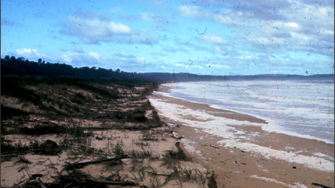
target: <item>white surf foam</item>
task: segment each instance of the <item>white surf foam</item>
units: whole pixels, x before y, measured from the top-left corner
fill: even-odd
[[[333,84],[326,84],[322,82],[280,81],[221,81],[219,82],[196,82],[170,83],[165,85],[170,87],[171,93],[157,92],[157,94],[202,104],[207,104],[214,108],[228,110],[253,116],[268,122],[268,126],[262,126],[262,129],[269,132],[275,132],[303,138],[311,139],[321,141],[330,144],[334,144],[334,90]]]
[[[271,178],[256,176],[258,175],[252,175],[249,177],[253,178],[268,182],[274,183],[282,185],[286,187],[295,188],[306,188],[308,187],[303,184],[299,183],[289,184],[279,181],[276,180]]]
[[[276,159],[283,160],[289,162],[303,165],[307,167],[323,171],[330,172],[334,172],[334,163],[332,162],[319,157],[300,155],[297,154],[293,152],[290,152],[272,149],[267,147],[265,147],[250,143],[244,143],[238,142],[234,140],[223,140],[218,142],[221,144],[224,144],[225,147],[233,148],[237,148],[247,152],[256,153],[261,155],[269,159]]]
[[[299,155],[295,153],[286,151],[282,151],[269,148],[254,144],[240,142],[240,136],[244,134],[244,132],[238,131],[233,127],[226,125],[246,125],[263,126],[260,124],[252,123],[228,119],[221,117],[214,116],[205,112],[193,110],[185,107],[181,105],[166,103],[166,102],[149,97],[150,102],[157,110],[160,115],[182,123],[187,126],[198,128],[203,128],[207,133],[219,136],[224,139],[218,143],[222,144],[226,147],[233,148],[235,147],[242,150],[253,153],[262,155],[267,158],[270,158],[282,160],[303,165],[307,167],[319,170],[330,172],[334,172],[334,163],[325,159],[319,157],[311,156]],[[198,117],[202,117],[205,119],[209,119],[209,121],[193,121],[183,117],[189,115],[193,115]]]
[[[324,139],[312,136],[311,135],[301,134],[294,132],[286,130],[282,127],[278,125],[279,123],[275,120],[249,113],[240,112],[238,111],[229,109],[229,111],[231,111],[237,113],[241,113],[265,120],[268,124],[255,123],[251,123],[247,121],[237,121],[240,123],[234,124],[230,124],[233,125],[254,126],[258,126],[262,128],[262,130],[269,132],[275,132],[297,137],[302,138],[320,141],[329,144],[334,144],[334,142],[327,139]],[[179,99],[181,100],[199,104],[207,104],[205,103],[197,102],[177,97],[173,96],[168,93],[162,92],[154,92],[154,94],[156,94],[168,97]],[[228,110],[217,105],[208,105],[211,107],[217,109],[224,110]],[[207,118],[203,118],[204,121]],[[240,124],[242,123],[240,122],[246,122],[244,123]],[[227,124],[229,124],[228,121]]]

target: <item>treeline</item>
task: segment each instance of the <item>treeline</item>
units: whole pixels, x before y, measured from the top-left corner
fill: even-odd
[[[88,67],[74,68],[70,65],[57,63],[52,63],[46,62],[40,59],[36,62],[27,60],[22,57],[16,58],[13,56],[6,56],[1,59],[1,75],[17,75],[24,76],[29,75],[47,77],[69,77],[103,79],[138,79],[153,80],[166,82],[195,81],[237,80],[235,81],[242,80],[334,80],[334,74],[314,75],[291,75],[279,74],[256,75],[234,76],[223,76],[203,75],[199,75],[187,73],[135,73],[124,72],[117,69],[116,70],[92,67]]]
[[[85,78],[111,78],[118,79],[133,78],[136,73],[131,73],[123,72],[118,69],[114,71],[111,69],[107,70],[107,69],[93,67],[89,68],[89,67],[74,68],[70,65],[57,63],[52,63],[46,62],[41,59],[38,59],[38,62],[26,60],[24,57],[17,58],[13,56],[8,56],[8,55],[1,59],[1,75],[18,75],[22,76],[29,75],[34,75],[50,77],[56,77],[63,76]]]
[[[222,76],[208,76],[185,73],[179,73],[175,74],[169,73],[135,73],[124,72],[118,69],[114,71],[112,69],[108,69],[92,67],[91,68],[87,67],[75,68],[70,65],[57,63],[52,63],[46,62],[39,58],[37,62],[27,60],[23,57],[16,58],[16,57],[8,55],[1,59],[1,75],[12,75],[27,76],[25,75],[48,77],[58,77],[63,76],[67,77],[88,78],[103,79],[101,78],[114,79],[140,79],[162,81],[166,82],[175,81],[193,81],[216,80],[221,80],[226,78]]]

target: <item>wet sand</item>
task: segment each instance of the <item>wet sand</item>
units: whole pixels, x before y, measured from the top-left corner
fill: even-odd
[[[183,146],[196,161],[211,169],[213,169],[217,175],[218,187],[315,187],[311,183],[317,183],[332,187],[334,187],[334,171],[332,166],[330,170],[321,170],[309,167],[300,163],[290,162],[272,157],[267,157],[251,150],[247,151],[242,150],[236,147],[225,147],[225,144],[220,144],[221,137],[206,133],[204,128],[197,128],[188,126],[184,123],[165,116],[161,111],[160,116],[162,120],[183,125],[174,130],[184,135],[184,139],[182,139]],[[293,153],[297,155],[320,157],[320,163],[325,160],[330,164],[333,163],[334,153],[334,145],[314,140],[307,139],[276,133],[263,131],[261,127],[257,126],[228,125],[236,130],[244,132],[244,137],[240,137],[239,143],[249,143],[276,150],[287,152],[288,154]],[[183,107],[199,111],[205,111],[214,116],[216,116],[243,121],[247,121],[251,123],[262,123],[266,125],[265,121],[255,117],[226,110],[215,109],[205,104],[200,104],[160,95],[156,93],[151,98],[162,101],[167,104],[184,106]],[[160,87],[159,92],[169,92],[169,87]],[[315,156],[316,153],[321,153],[327,155],[321,158],[323,156]],[[200,121],[196,118],[189,118],[195,122]]]

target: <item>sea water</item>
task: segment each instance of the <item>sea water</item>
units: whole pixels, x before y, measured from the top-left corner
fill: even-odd
[[[261,155],[266,158],[282,160],[302,165],[311,168],[329,172],[334,172],[334,158],[323,153],[315,153],[311,156],[303,155],[298,151],[293,148],[285,147],[285,150],[277,150],[270,147],[265,147],[252,141],[259,136],[258,133],[248,133],[238,129],[236,126],[259,126],[266,131],[273,131],[296,136],[323,141],[329,143],[334,143],[334,90],[333,81],[217,81],[215,82],[185,82],[162,84],[171,87],[170,92],[155,92],[153,96],[149,98],[151,103],[157,110],[159,114],[187,126],[198,128],[207,133],[223,138],[217,143],[227,148],[237,148],[255,155]],[[258,123],[235,119],[229,119],[222,116],[216,116],[211,112],[203,110],[187,108],[181,104],[171,103],[165,98],[156,98],[155,95],[165,95],[193,102],[209,104],[212,108],[225,109],[254,116],[266,120],[267,123]],[[192,150],[193,146],[184,139],[182,141],[186,147]]]
[[[214,108],[225,109],[251,115],[263,119],[267,121],[267,125],[262,127],[265,131],[273,131],[300,137],[315,139],[334,144],[334,80],[314,80],[278,81],[272,80],[270,81],[233,81],[189,82],[170,83],[165,85],[171,87],[169,96],[195,102],[208,104]]]

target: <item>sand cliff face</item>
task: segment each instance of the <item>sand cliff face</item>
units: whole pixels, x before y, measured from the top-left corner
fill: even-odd
[[[122,185],[137,187],[216,187],[215,176],[212,171],[199,164],[193,162],[185,155],[176,138],[172,138],[172,128],[160,120],[156,111],[145,96],[149,94],[157,87],[156,83],[140,81],[61,79],[35,79],[3,77],[1,103],[2,109],[1,132],[1,187],[13,186],[20,187],[30,186],[79,187],[87,186],[92,187],[112,187]]]

